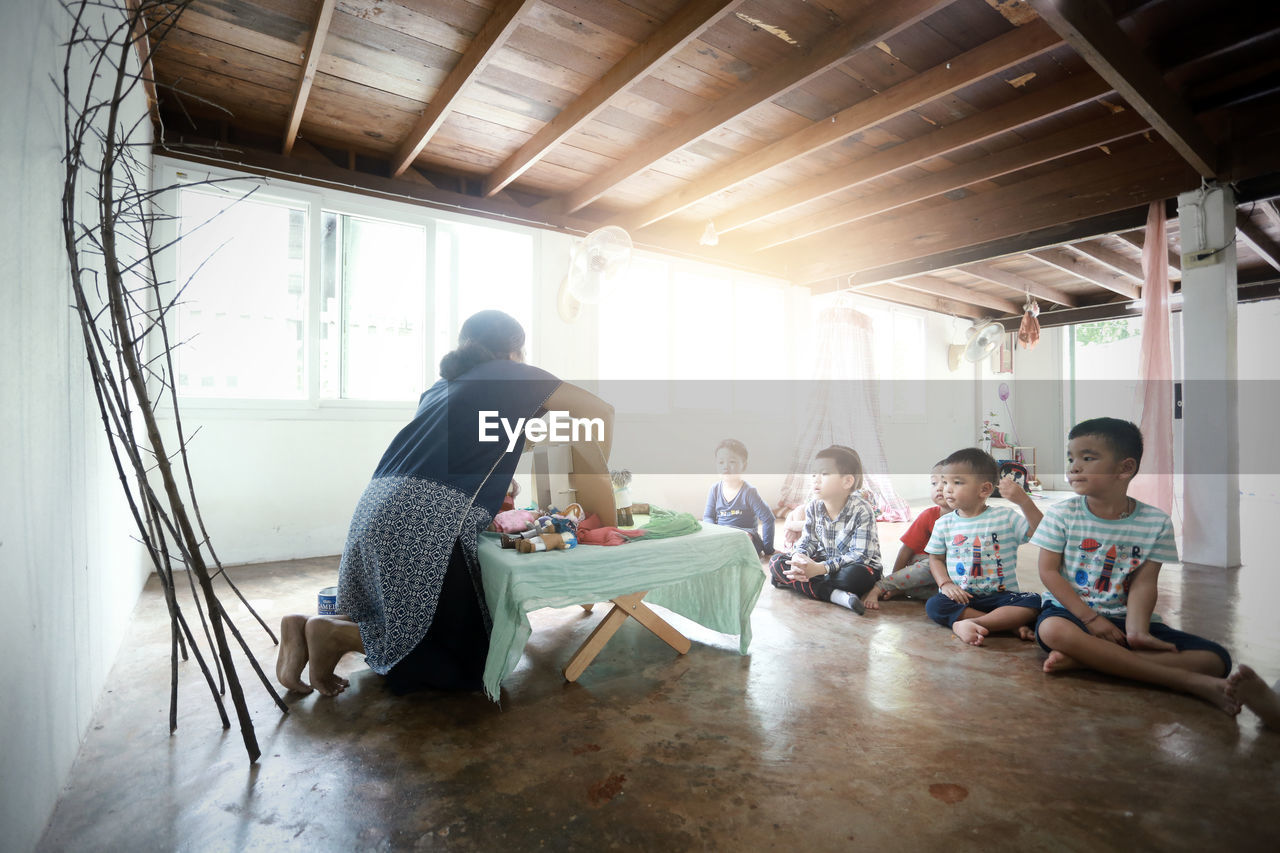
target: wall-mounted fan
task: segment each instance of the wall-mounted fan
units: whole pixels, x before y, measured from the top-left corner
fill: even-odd
[[[980,325],[975,323],[967,332],[967,338],[965,344],[953,344],[948,347],[948,367],[953,372],[959,369],[962,359],[973,364],[991,355],[1000,345],[1004,332],[1003,325],[996,321],[991,321]]]
[[[583,303],[597,303],[602,296],[620,284],[630,267],[633,244],[626,230],[617,226],[607,226],[590,232],[574,251],[567,274],[561,284],[558,295],[558,308],[561,318],[566,322],[574,322],[579,315]]]

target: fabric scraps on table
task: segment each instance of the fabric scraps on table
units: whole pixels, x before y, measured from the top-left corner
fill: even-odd
[[[578,526],[578,544],[587,545],[616,546],[646,535],[644,530],[621,530],[615,526],[604,526],[598,515],[593,513],[581,522]]]
[[[645,533],[647,539],[659,539],[676,537],[695,533],[702,529],[702,524],[695,516],[686,512],[676,512],[655,506],[650,506],[650,521],[639,529]]]

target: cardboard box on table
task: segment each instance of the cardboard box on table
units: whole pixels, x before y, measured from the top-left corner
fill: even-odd
[[[617,515],[613,488],[606,460],[596,443],[574,443],[570,444],[540,444],[531,449],[533,496],[540,508],[554,507],[562,511],[570,504],[576,502],[582,506],[586,515],[596,514],[605,524],[613,524]]]

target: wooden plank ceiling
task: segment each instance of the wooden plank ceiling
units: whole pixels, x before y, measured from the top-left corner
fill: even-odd
[[[1145,207],[1215,178],[1236,182],[1240,204],[1238,250],[1242,288],[1277,278],[1280,263],[1280,84],[1280,3],[1221,5],[1209,0],[502,0],[131,0],[151,10],[158,149],[171,155],[336,185],[580,233],[607,223],[625,226],[640,245],[759,271],[824,291],[847,288],[964,317],[1016,316],[1028,294],[1048,308],[1083,312],[1139,297]],[[1174,226],[1166,256],[1176,282],[1179,248]],[[699,245],[710,222],[720,242]]]

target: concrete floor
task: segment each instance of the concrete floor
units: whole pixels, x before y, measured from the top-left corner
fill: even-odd
[[[1262,731],[1249,711],[1234,720],[1198,700],[1085,674],[1044,675],[1038,648],[1008,637],[974,649],[925,619],[921,603],[893,602],[867,618],[765,586],[755,613],[752,654],[739,657],[736,640],[671,617],[695,642],[683,658],[633,622],[625,626],[575,685],[564,682],[559,670],[600,617],[572,608],[534,613],[534,635],[498,706],[478,694],[393,697],[355,655],[340,667],[353,684],[340,698],[289,695],[290,713],[281,715],[247,667],[241,669],[264,757],[249,767],[237,727],[223,731],[195,664],[182,665],[179,731],[167,734],[169,638],[162,597],[153,581],[140,599],[131,633],[40,850],[273,850],[292,841],[316,850],[455,849],[833,850],[1274,850],[1280,827],[1280,735]],[[1280,676],[1280,626],[1274,606],[1280,575],[1261,560],[1235,573],[1168,566],[1161,577],[1161,611],[1172,624],[1218,639],[1271,682]],[[316,590],[336,581],[336,557],[236,568],[233,576],[254,604],[273,624],[286,612],[313,610]],[[240,616],[265,669],[274,673],[274,647]],[[1034,590],[1034,549],[1023,548],[1019,577]],[[881,541],[895,543],[901,526],[885,525]]]

